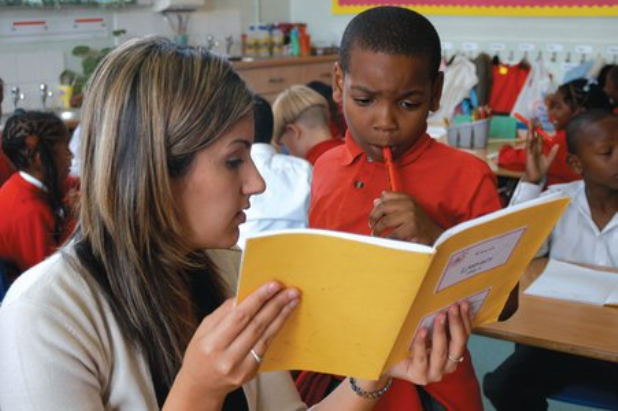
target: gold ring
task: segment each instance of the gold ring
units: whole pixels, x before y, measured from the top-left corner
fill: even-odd
[[[263,357],[258,354],[257,353],[254,349],[251,349],[250,352],[253,357],[258,364],[258,365],[262,363],[263,361]]]
[[[455,358],[449,354],[448,355],[448,360],[453,361],[451,362],[459,363],[463,362],[464,358],[463,354],[461,357],[457,358]]]

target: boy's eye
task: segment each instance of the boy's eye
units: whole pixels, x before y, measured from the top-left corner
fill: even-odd
[[[403,100],[398,103],[400,107],[401,107],[405,109],[411,109],[421,104],[408,100]]]
[[[356,97],[352,99],[356,102],[357,105],[361,106],[365,106],[369,104],[370,104],[371,100],[370,98],[362,97]]]

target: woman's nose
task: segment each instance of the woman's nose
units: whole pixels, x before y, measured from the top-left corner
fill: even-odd
[[[253,161],[251,161],[250,169],[249,173],[244,189],[244,194],[249,195],[261,194],[265,191],[266,187],[266,183],[257,169]]]

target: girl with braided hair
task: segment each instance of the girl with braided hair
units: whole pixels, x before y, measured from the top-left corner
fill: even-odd
[[[581,179],[579,175],[575,174],[567,165],[566,127],[570,120],[577,115],[591,109],[611,110],[609,99],[598,85],[583,78],[579,78],[563,84],[559,86],[556,92],[548,97],[547,102],[549,115],[556,131],[555,135],[551,140],[543,142],[543,152],[546,156],[551,153],[552,158],[555,158],[547,174],[547,185],[565,183]],[[498,164],[505,168],[518,171],[524,171],[526,166],[526,148],[515,148],[508,145],[501,148],[498,157]]]
[[[68,146],[69,133],[62,120],[53,113],[18,110],[7,120],[2,136],[2,150],[13,166],[18,171],[11,176],[0,189],[0,256],[9,266],[9,281],[14,280],[17,275],[38,263],[54,252],[67,236],[67,226],[68,214],[63,199],[65,195],[65,181],[68,173],[71,156]]]

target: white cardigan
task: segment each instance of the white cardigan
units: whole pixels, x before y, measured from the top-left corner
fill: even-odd
[[[73,269],[61,254],[57,253],[25,273],[13,284],[0,309],[0,407],[1,411],[24,410],[154,410],[159,409],[146,359],[124,339],[117,322],[102,294]],[[260,373],[256,378],[243,386],[250,411],[273,410],[301,410],[306,408],[300,399],[290,376],[285,372]],[[232,250],[220,250],[209,252],[225,276],[231,290],[235,289],[240,252]]]

